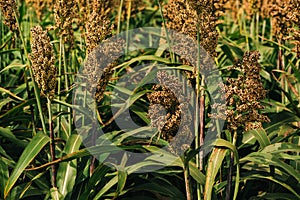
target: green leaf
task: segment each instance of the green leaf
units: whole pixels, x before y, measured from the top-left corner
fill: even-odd
[[[210,158],[208,162],[206,175],[206,179],[204,195],[204,199],[209,200],[212,198],[212,192],[215,181],[215,178],[221,166],[227,152],[227,150],[225,149],[218,148],[214,148],[211,154]]]
[[[300,153],[300,146],[298,144],[286,143],[276,143],[265,147],[262,151],[264,153],[268,153],[275,154],[283,152],[296,152]]]
[[[199,183],[202,185],[206,184],[205,183],[205,178],[206,178],[204,174],[198,169],[194,163],[190,161],[189,164],[190,175]]]
[[[232,152],[233,150],[233,152],[235,156],[235,161],[239,161],[237,160],[238,156],[237,158],[238,153],[236,147],[234,145],[227,141],[223,139],[217,139],[213,144],[215,145],[213,146],[220,147],[224,147],[230,149]]]
[[[260,145],[261,149],[262,149],[267,146],[271,144],[270,140],[265,130],[263,129],[256,129],[248,131],[254,136]]]
[[[74,160],[67,162],[60,163],[59,166],[57,173],[57,183],[59,190],[59,191],[62,195],[62,196],[66,197],[67,194],[72,191],[75,184],[76,175],[77,171],[77,160],[74,159]],[[74,134],[69,137],[69,138],[63,151],[67,154],[72,153],[78,150],[81,144],[81,139],[80,135]]]
[[[22,69],[22,68],[26,67],[26,64],[13,63],[15,64],[11,64],[7,66],[0,71],[0,74],[7,70],[14,68],[18,68]]]
[[[299,197],[296,196],[288,193],[265,193],[260,195],[259,196],[259,197],[267,200],[273,200],[277,199],[284,200],[299,200]]]
[[[26,101],[24,101],[18,105],[13,107],[13,108],[1,115],[0,114],[0,119],[1,119],[9,115],[14,114],[19,114],[20,111],[23,112],[23,108],[29,105],[35,104],[36,102],[36,100],[35,99],[31,99]]]
[[[2,160],[1,156],[0,159],[1,157],[0,162],[0,190],[1,194],[0,192],[0,197],[4,198],[4,192],[5,186],[7,182],[9,177],[9,173],[7,164],[3,161]]]
[[[30,196],[30,194],[28,194],[31,186],[32,186],[32,182],[36,181],[37,180],[44,175],[46,171],[44,171],[31,178],[31,180],[24,186],[19,198],[23,198],[26,194],[26,196]],[[43,192],[40,188],[39,190],[41,192]],[[47,191],[46,191],[43,193],[47,193]]]
[[[280,169],[281,169],[287,173],[291,176],[295,178],[299,183],[300,181],[300,175],[298,171],[296,170],[290,165],[280,160],[276,154],[274,155],[273,155],[269,153],[258,152],[254,152],[250,154],[241,159],[240,158],[240,162],[252,162],[269,166],[274,166]]]
[[[19,159],[6,185],[4,192],[4,196],[6,199],[6,197],[9,193],[20,176],[24,171],[24,170],[30,163],[35,157],[50,140],[48,136],[44,134],[38,133],[30,142],[26,147]]]
[[[104,164],[101,164],[101,165],[97,167],[89,180],[84,192],[80,194],[79,200],[80,199],[89,199],[89,196],[91,192],[99,183],[111,169],[111,168]]]
[[[11,131],[10,128],[6,128],[0,127],[0,135],[4,137],[10,141],[14,144],[21,147],[25,147],[27,144],[27,142],[20,140],[17,138],[15,136]]]
[[[52,198],[52,200],[62,200],[63,198],[62,193],[61,195],[57,188],[51,188],[50,190],[50,194]]]
[[[134,190],[149,191],[155,194],[160,194],[164,196],[171,197],[171,199],[181,200],[186,198],[185,197],[182,192],[175,187],[175,186],[170,184],[166,182],[159,181],[158,183],[153,181],[151,183],[147,183],[140,185],[136,185],[138,186],[134,187]]]
[[[235,62],[235,59],[230,49],[227,45],[221,45],[221,48],[222,50],[228,58],[230,60],[232,61],[230,62]]]
[[[116,197],[118,197],[120,193],[121,193],[125,186],[127,178],[127,172],[124,170],[118,170],[117,175],[118,173],[118,183],[117,190],[115,196]]]
[[[254,174],[244,177],[241,179],[242,181],[251,180],[264,179],[269,180],[278,184],[285,188],[291,192],[299,199],[300,199],[300,194],[297,193],[291,186],[286,183],[276,179],[274,177],[270,176],[263,175],[259,174]]]

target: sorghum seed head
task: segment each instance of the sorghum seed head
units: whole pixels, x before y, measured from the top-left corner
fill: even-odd
[[[260,66],[258,62],[260,55],[258,51],[254,51],[250,52],[245,52],[242,62],[236,64],[233,68],[234,68],[241,72],[237,79],[230,78],[228,81],[228,85],[224,85],[225,96],[228,108],[226,112],[225,111],[228,124],[228,128],[231,130],[235,130],[239,128],[243,128],[246,132],[247,131],[254,127],[260,127],[262,122],[267,122],[270,120],[265,116],[258,112],[265,107],[261,105],[260,101],[266,97],[266,91],[263,87],[259,74],[260,70]]]
[[[42,26],[36,26],[31,29],[32,38],[31,45],[31,51],[30,58],[32,65],[32,69],[34,74],[35,80],[41,90],[42,94],[50,98],[53,98],[55,92],[56,84],[56,67],[54,66],[55,60],[54,52],[52,44],[50,43],[50,39],[47,34],[47,31],[43,31]]]
[[[18,15],[16,1],[14,0],[0,0],[0,8],[1,12],[4,17],[4,24],[7,25],[12,32],[18,32],[18,25],[16,19],[15,12],[17,16]]]
[[[56,2],[54,6],[54,9],[55,25],[59,32],[59,34],[64,40],[64,42],[71,44],[71,46],[74,41],[74,33],[72,27],[73,20],[76,18],[76,2],[74,1],[60,0],[56,0]]]
[[[89,92],[93,94],[96,101],[99,102],[103,99],[103,96],[107,85],[113,73],[113,69],[116,63],[118,58],[122,55],[125,45],[125,41],[121,38],[117,38],[114,42],[108,41],[106,40],[102,41],[101,45],[96,47],[92,52],[90,52],[87,58],[83,72],[84,75],[88,84],[87,88]]]
[[[148,115],[151,120],[151,126],[157,128],[161,133],[162,138],[171,143],[169,147],[170,151],[176,154],[185,150],[189,147],[189,141],[191,141],[192,134],[190,130],[191,118],[189,114],[188,103],[188,99],[185,97],[183,95],[182,85],[177,78],[171,75],[164,71],[160,71],[156,74],[159,81],[159,84],[152,86],[155,91],[147,95],[150,102],[149,110]]]

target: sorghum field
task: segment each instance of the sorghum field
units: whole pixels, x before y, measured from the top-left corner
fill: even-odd
[[[0,199],[13,200],[57,199],[84,200],[90,199],[173,200],[231,199],[244,200],[300,200],[300,74],[299,67],[300,49],[300,0],[294,0],[43,0],[0,0]]]

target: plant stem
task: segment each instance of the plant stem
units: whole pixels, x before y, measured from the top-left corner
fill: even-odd
[[[51,101],[47,96],[47,104],[49,120],[49,124],[50,140],[50,151],[51,161],[54,161],[56,159],[55,156],[55,147],[54,134],[52,120],[51,102]],[[52,172],[51,177],[52,187],[57,187],[56,183],[56,179],[57,175],[56,165],[51,165],[51,170]]]
[[[121,30],[121,21],[122,9],[124,1],[125,0],[121,0],[120,3],[119,9],[118,12],[118,17],[117,30],[117,34],[119,34]]]
[[[205,121],[204,117],[205,111],[205,101],[204,84],[204,75],[202,75],[201,86],[200,101],[200,105],[199,116],[200,122],[199,139],[199,143],[201,148],[204,144],[204,132],[205,126],[204,121]],[[200,170],[203,170],[203,151],[202,149],[199,153],[199,164]]]
[[[184,177],[185,183],[186,195],[186,199],[188,200],[192,200],[192,198],[190,188],[189,170],[189,161],[187,161],[185,154],[183,157],[182,155],[182,160],[184,165],[182,166],[184,166],[183,171],[184,169]]]
[[[68,74],[67,71],[68,73],[66,59],[64,44],[62,47],[63,58],[64,72],[64,76],[65,88],[68,92],[69,88],[68,78]],[[68,123],[69,121],[68,126],[69,124],[68,130],[68,134],[67,132],[68,138],[71,134],[72,128],[72,111],[70,107],[66,108],[68,109]]]
[[[61,100],[61,94],[60,96],[61,91],[61,87],[62,79],[61,81],[62,71],[62,57],[63,41],[62,36],[60,36],[59,45],[59,61],[58,68],[57,91],[58,99]],[[57,117],[57,129],[58,137],[61,137],[60,131],[61,129],[61,116]],[[61,106],[59,103],[57,106],[57,112],[60,113],[61,111]]]
[[[92,142],[91,146],[95,146],[96,142],[95,142],[97,138],[96,137],[96,133],[97,127],[96,129],[97,123],[93,122],[92,121],[93,125],[91,134],[91,141],[92,139],[91,144]],[[91,156],[90,163],[90,175],[91,177],[94,172],[95,168],[95,164],[96,158],[93,156]],[[97,105],[96,108],[97,110]]]
[[[226,196],[225,200],[231,200],[232,188],[232,176],[234,164],[234,152],[232,151],[230,155],[230,162],[228,171],[227,182]],[[238,131],[234,130],[233,138],[232,140],[232,144],[235,145],[236,143],[237,136],[237,132]]]

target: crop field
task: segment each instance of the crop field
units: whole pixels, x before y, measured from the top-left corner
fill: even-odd
[[[34,200],[43,199],[66,200],[111,199],[122,200],[300,200],[300,0],[63,0],[0,0],[0,200]]]

